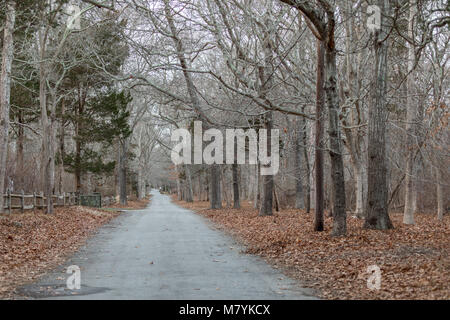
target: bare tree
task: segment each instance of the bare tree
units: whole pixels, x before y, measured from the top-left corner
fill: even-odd
[[[365,228],[385,230],[393,228],[388,212],[387,164],[386,153],[386,130],[387,114],[386,109],[387,63],[388,44],[387,39],[389,32],[389,22],[387,18],[390,14],[391,6],[390,0],[377,0],[377,4],[381,11],[381,28],[374,31],[372,42],[372,50],[375,60],[373,75],[373,84],[369,109],[368,138],[368,191],[367,206],[364,225]]]
[[[6,4],[6,19],[3,34],[3,42],[2,59],[0,81],[0,213],[3,212],[4,206],[3,195],[6,170],[6,165],[8,150],[9,132],[10,110],[11,73],[11,69],[14,53],[14,42],[13,36],[16,14],[16,2],[13,0],[9,0]]]

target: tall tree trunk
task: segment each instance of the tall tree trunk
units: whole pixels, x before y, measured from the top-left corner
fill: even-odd
[[[128,140],[127,138],[122,141],[120,141],[120,155],[119,160],[120,158],[119,169],[119,188],[120,204],[123,205],[127,205],[127,160],[128,144]]]
[[[304,146],[302,146],[303,140],[303,130],[305,130],[304,125],[304,118],[300,116],[297,120],[296,131],[297,131],[295,147],[295,176],[296,180],[295,207],[297,209],[304,209],[305,205],[304,200],[304,195],[302,181],[302,159]]]
[[[58,189],[60,195],[64,192],[63,187],[64,164],[65,144],[64,140],[65,136],[64,118],[65,112],[65,101],[66,100],[62,99],[61,113],[60,126],[59,149],[59,164],[58,168],[59,174],[59,178]]]
[[[274,175],[263,175],[262,178],[262,183],[261,204],[259,214],[261,216],[265,216],[272,215],[273,200],[274,180]],[[265,116],[265,127],[267,131],[267,156],[270,158],[273,151],[271,149],[271,132],[273,125],[272,112],[268,112]]]
[[[323,231],[324,227],[324,219],[323,215],[324,205],[324,192],[323,188],[324,184],[323,170],[323,124],[324,112],[323,110],[324,98],[324,46],[323,41],[317,40],[317,58],[316,91],[316,109],[315,132],[315,210],[314,231]]]
[[[303,149],[303,153],[304,161],[306,169],[305,179],[306,183],[306,194],[305,209],[306,213],[309,213],[311,208],[311,196],[310,177],[311,173],[309,161],[308,151],[306,147],[308,143],[307,127],[305,125],[302,137],[303,141],[303,145],[305,146]]]
[[[326,97],[329,114],[329,128],[330,148],[329,152],[331,160],[331,173],[333,186],[332,189],[333,215],[333,229],[332,234],[335,236],[341,236],[346,234],[346,199],[344,173],[341,139],[341,134],[339,126],[339,106],[337,90],[337,81],[336,52],[334,38],[334,12],[328,12],[327,38],[326,45],[325,63],[326,75],[325,87]]]
[[[13,59],[14,51],[13,35],[16,15],[16,1],[7,1],[6,8],[3,43],[1,72],[0,79],[0,213],[2,213],[4,209],[4,201],[3,197],[7,158],[8,151],[9,131],[10,101],[11,77],[11,68]]]
[[[75,142],[75,182],[76,190],[79,194],[82,190],[82,175],[81,160],[82,155],[81,154],[82,150],[81,139],[76,139]],[[82,122],[81,118],[84,112],[84,101],[85,93],[83,93],[83,88],[80,86],[78,89],[78,104],[76,112],[77,114],[77,119],[75,127],[75,135],[78,137],[81,133],[83,129]],[[118,153],[120,156],[120,149]],[[120,148],[120,142],[119,144],[119,150]]]
[[[210,199],[211,209],[220,209],[222,208],[221,187],[220,189],[221,179],[221,173],[220,166],[217,164],[214,164],[210,165]]]
[[[43,190],[45,196],[47,197],[46,212],[51,214],[53,211],[51,178],[52,158],[51,154],[52,134],[52,130],[51,119],[49,119],[47,112],[47,72],[45,62],[45,40],[43,35],[41,33],[40,39],[41,45],[40,51],[41,55],[40,70],[39,96],[41,112],[42,139],[41,162],[41,190]]]
[[[264,32],[263,48],[264,54],[264,66],[259,69],[260,85],[260,90],[259,94],[261,98],[265,99],[272,88],[273,82],[273,74],[274,70],[273,61],[273,55],[272,40],[271,40],[273,29],[270,19],[266,18],[266,29]],[[274,175],[270,174],[262,176],[262,183],[261,204],[259,212],[260,216],[272,215],[274,182]],[[267,155],[270,160],[274,150],[271,150],[271,131],[273,127],[273,116],[272,111],[268,111],[264,116],[264,125],[267,132]],[[273,166],[272,162],[267,166]]]
[[[390,0],[378,0],[377,3],[381,11],[381,29],[374,32],[372,49],[375,57],[375,69],[373,73],[374,78],[372,86],[371,99],[369,106],[368,137],[368,194],[364,228],[383,230],[393,228],[388,212],[388,197],[387,174],[386,147],[386,125],[387,121],[386,102],[387,78],[387,57],[388,45],[386,37],[388,33],[389,27],[384,17],[390,17]]]
[[[443,217],[445,209],[445,203],[446,197],[444,194],[444,188],[442,178],[442,176],[438,167],[435,168],[436,176],[436,184],[437,204],[437,216],[438,220],[443,220]]]
[[[24,187],[25,182],[24,167],[24,127],[21,125],[24,121],[23,115],[23,111],[21,109],[18,113],[18,122],[19,124],[17,141],[16,156],[16,163],[17,189],[22,190],[24,190],[25,186]]]
[[[415,147],[417,144],[415,140],[417,132],[416,128],[417,114],[417,102],[414,98],[416,91],[414,87],[414,72],[415,54],[413,44],[408,43],[408,72],[406,84],[407,90],[406,96],[407,102],[406,127],[406,155],[405,190],[405,201],[403,223],[408,224],[414,224],[414,215],[415,211],[414,204],[417,194],[415,162]],[[413,26],[416,13],[416,7],[415,0],[410,0],[408,34],[409,38],[413,39],[414,35],[413,30]]]

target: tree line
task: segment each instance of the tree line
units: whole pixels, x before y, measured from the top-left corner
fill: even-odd
[[[403,210],[405,224],[414,224],[414,213],[434,209],[441,220],[448,206],[448,81],[449,7],[446,1],[407,0],[339,1],[267,0],[263,1],[241,0],[222,1],[210,0],[8,1],[1,5],[2,44],[0,164],[0,190],[5,190],[11,178],[22,189],[26,183],[48,195],[68,187],[79,191],[114,185],[112,192],[124,204],[131,189],[142,199],[150,186],[171,186],[181,200],[209,200],[211,208],[220,209],[224,204],[238,208],[242,199],[250,200],[261,216],[273,214],[273,210],[291,206],[308,212],[314,209],[316,231],[323,230],[325,212],[333,217],[333,236],[345,235],[348,213],[364,220],[364,228],[391,229],[389,210]],[[170,161],[170,132],[178,127],[193,130],[193,122],[201,120],[205,129],[249,128],[280,129],[280,172],[275,175],[260,176],[261,165],[184,164],[174,166]],[[76,4],[80,9],[78,29],[68,27],[67,20],[74,17],[67,10]],[[27,162],[31,172],[39,172],[34,180],[23,176]],[[51,196],[46,210],[52,212]]]

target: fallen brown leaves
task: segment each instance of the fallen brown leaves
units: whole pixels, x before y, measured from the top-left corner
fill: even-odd
[[[66,207],[62,208],[55,208],[55,214],[49,215],[39,212],[16,213],[0,215],[0,298],[13,298],[13,289],[22,284],[36,280],[46,271],[62,262],[67,255],[77,250],[94,230],[118,215],[118,212],[110,212],[84,207]]]
[[[108,205],[109,208],[126,209],[143,209],[147,207],[150,202],[150,199],[136,200],[138,199],[132,199],[127,201],[127,205],[121,205],[120,203],[116,203],[109,206]]]
[[[213,221],[219,226],[237,237],[246,244],[248,252],[261,255],[269,262],[284,269],[287,274],[300,280],[303,286],[316,289],[320,297],[328,299],[450,299],[450,216],[444,216],[444,221],[439,221],[432,215],[422,214],[416,215],[416,225],[410,226],[402,224],[402,214],[393,212],[390,216],[396,229],[385,231],[363,230],[362,221],[356,218],[348,217],[348,231],[346,237],[338,238],[330,236],[332,222],[330,217],[325,218],[325,232],[313,232],[313,213],[307,214],[298,210],[283,210],[268,217],[257,217],[257,211],[246,202],[240,210],[231,209],[209,210],[207,202],[186,203],[174,200],[176,203],[193,210]],[[367,288],[368,273],[367,267],[376,264],[381,268],[381,289],[372,291]]]

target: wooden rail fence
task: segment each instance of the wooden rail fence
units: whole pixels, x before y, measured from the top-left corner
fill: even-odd
[[[21,194],[14,194],[9,192],[7,194],[3,194],[4,200],[4,210],[7,210],[9,214],[15,209],[19,209],[22,213],[26,210],[33,210],[45,208],[47,198],[42,193],[40,194],[33,193],[32,195],[26,195],[22,192]],[[53,204],[55,207],[62,206],[66,206],[77,205],[79,202],[79,196],[74,192],[69,193],[64,193],[61,195],[52,195],[53,200],[54,198]]]

